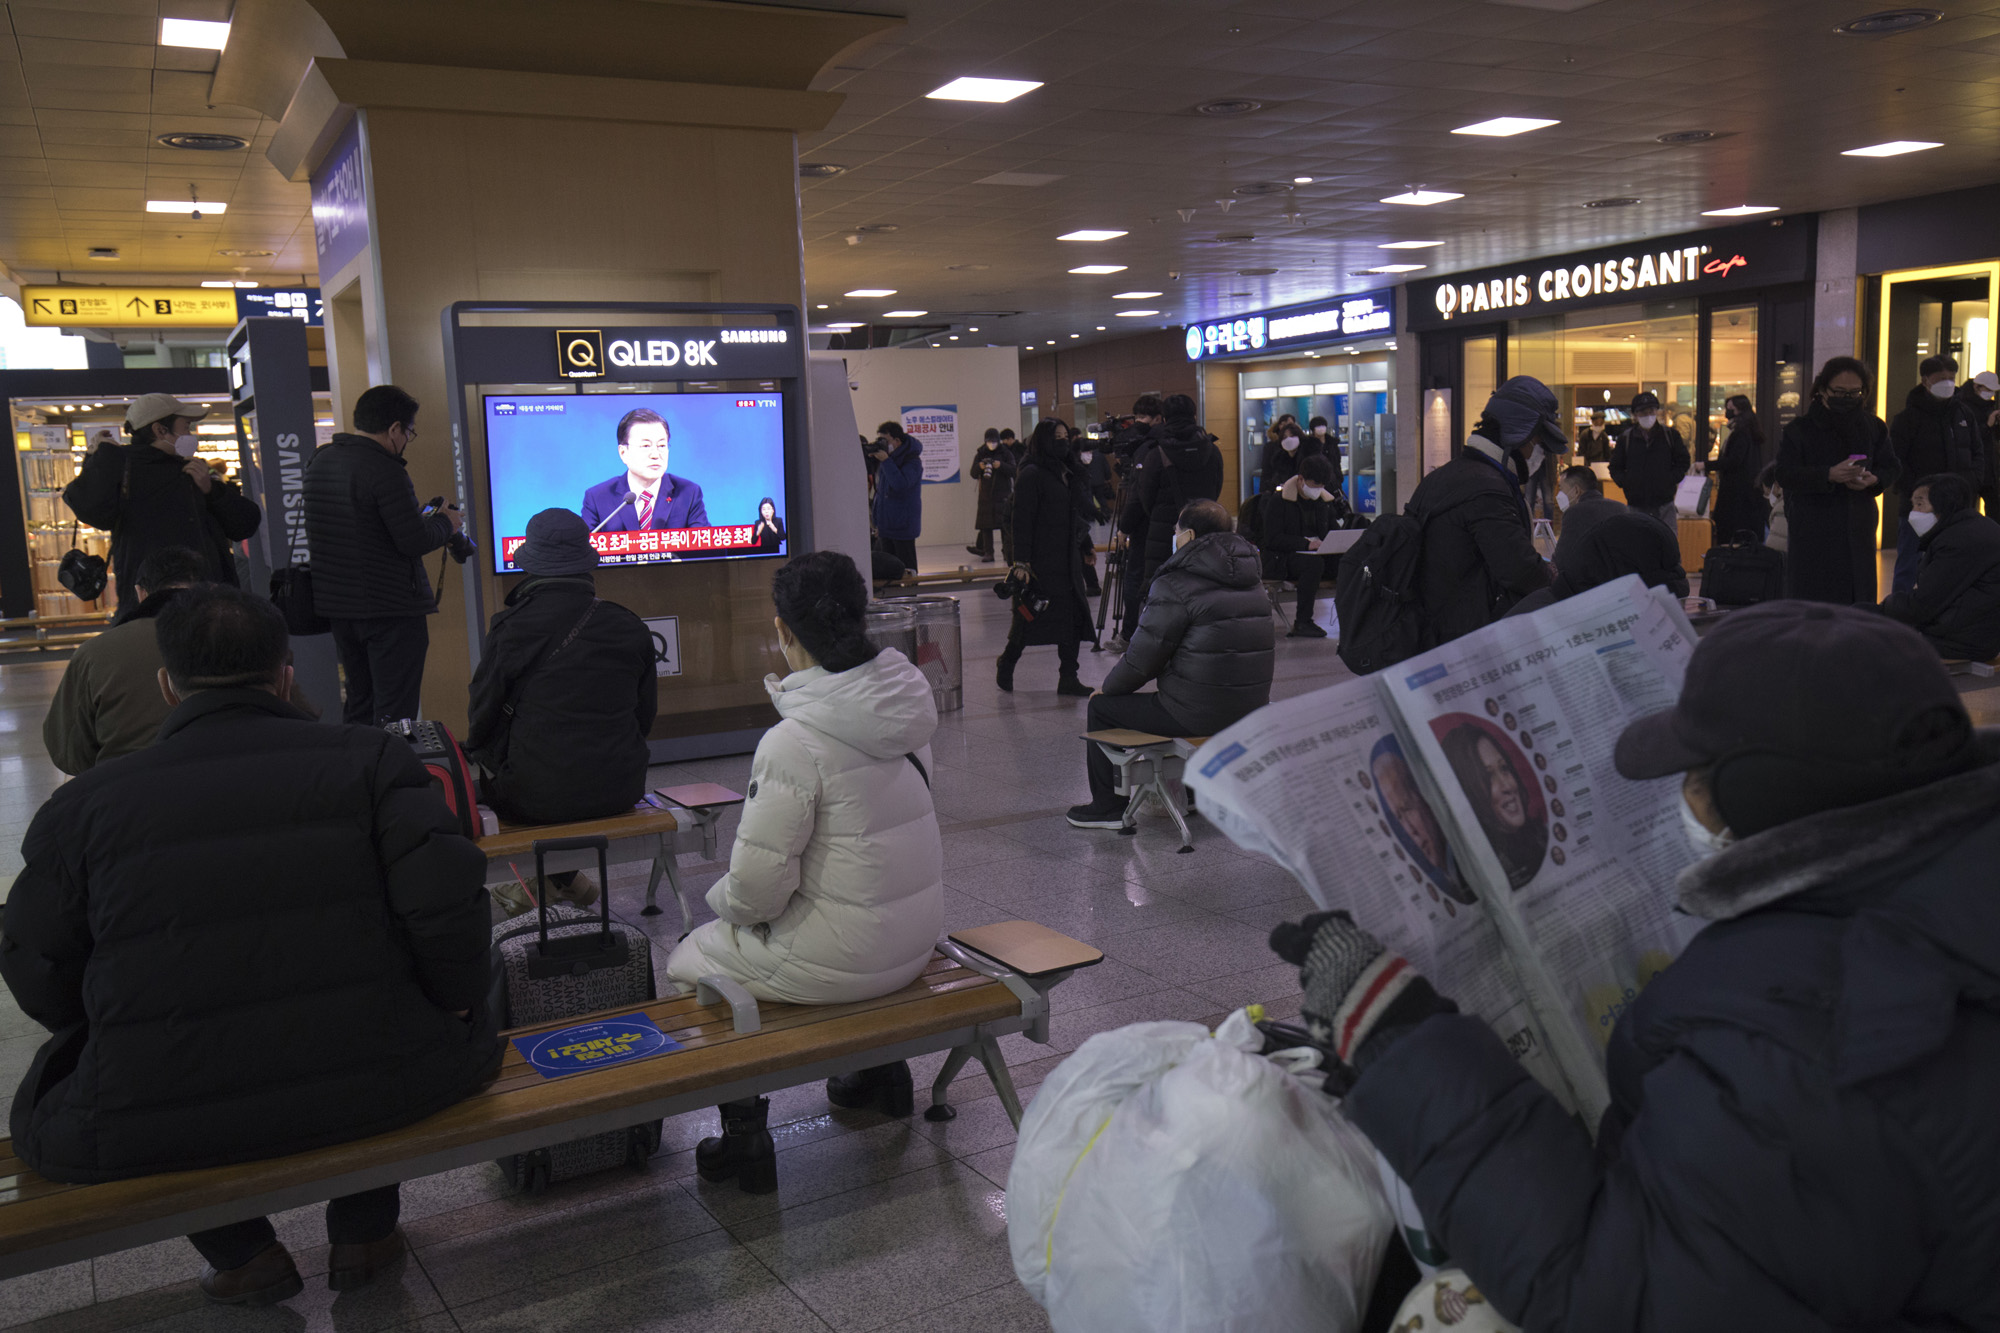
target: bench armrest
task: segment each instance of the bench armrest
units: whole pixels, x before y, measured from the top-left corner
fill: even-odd
[[[958,944],[946,935],[939,938],[936,947],[939,953],[965,969],[1000,981],[1021,1002],[1023,1016],[1030,1024],[1023,1033],[1032,1041],[1046,1046],[1049,1042],[1049,1007],[1047,992],[1071,973],[1066,970],[1031,979],[1022,976],[1011,969]]]
[[[755,998],[737,980],[718,974],[709,974],[698,978],[696,985],[696,1000],[701,1005],[713,1005],[720,1001],[726,1001],[731,1009],[735,1032],[742,1034],[754,1033],[760,1030],[761,1019]]]

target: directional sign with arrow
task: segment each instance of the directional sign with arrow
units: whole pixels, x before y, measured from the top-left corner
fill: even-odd
[[[134,288],[79,286],[23,286],[22,293],[25,321],[29,326],[122,327],[195,327],[228,328],[239,322],[236,295],[233,289],[176,288]]]

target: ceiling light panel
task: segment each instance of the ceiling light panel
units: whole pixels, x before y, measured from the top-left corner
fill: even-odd
[[[1142,309],[1117,312],[1117,317],[1141,317],[1156,316],[1160,314],[1159,310]]]
[[[960,77],[926,94],[931,99],[994,103],[1006,103],[1042,86],[1042,82],[976,77]]]
[[[1365,271],[1374,274],[1395,274],[1413,272],[1427,268],[1426,264],[1398,263],[1373,267]]]
[[[1414,240],[1380,244],[1378,248],[1389,250],[1412,250],[1430,248],[1442,246],[1444,242],[1440,240]]]
[[[160,22],[159,45],[220,51],[225,49],[230,32],[231,23],[177,18],[162,18]]]
[[[870,299],[887,297],[896,294],[897,289],[870,288],[861,288],[848,291],[843,295],[851,298]]]
[[[1057,239],[1061,241],[1092,242],[1108,241],[1129,235],[1128,231],[1120,230],[1081,229],[1060,235]]]
[[[1487,137],[1508,137],[1560,124],[1560,120],[1518,117],[1498,117],[1489,120],[1457,128],[1450,132],[1454,134]]]
[[[1898,140],[1843,151],[1842,156],[1878,158],[1899,156],[1945,146],[1940,142]]]
[[[223,202],[204,200],[196,201],[184,200],[148,200],[145,210],[150,213],[185,214],[199,212],[205,215],[220,215],[226,212],[227,204]]]
[[[1163,293],[1159,291],[1129,291],[1115,294],[1111,299],[1118,300],[1145,300],[1159,298]]]
[[[1745,204],[1731,207],[1702,211],[1702,217],[1743,217],[1775,212],[1779,211],[1779,206]]]
[[[1431,206],[1463,198],[1463,193],[1422,189],[1414,189],[1404,193],[1384,198],[1380,203],[1417,206]]]
[[[1069,269],[1068,273],[1083,275],[1108,275],[1126,271],[1127,265],[1086,265]]]
[[[883,318],[911,318],[918,317],[928,314],[927,310],[916,309],[912,310],[893,310],[884,312]]]

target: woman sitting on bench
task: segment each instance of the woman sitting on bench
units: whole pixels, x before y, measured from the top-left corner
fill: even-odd
[[[869,588],[851,559],[836,552],[815,552],[790,561],[773,580],[777,633],[792,674],[764,682],[782,719],[759,743],[728,872],[706,895],[719,919],[695,930],[669,955],[666,976],[686,989],[709,973],[736,979],[759,1000],[794,1003],[845,1003],[875,998],[906,986],[922,974],[943,927],[942,844],[929,788],[929,742],[938,722],[929,681],[898,651],[871,646],[862,632]],[[705,1179],[737,1177],[746,1190],[776,1187],[763,1097],[722,1106],[724,1137],[701,1143],[696,1162]],[[892,1115],[908,1115],[913,1101],[908,1065],[899,1062],[828,1080],[828,1098],[839,1107],[877,1106]]]

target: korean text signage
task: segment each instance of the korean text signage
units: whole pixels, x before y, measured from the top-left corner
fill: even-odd
[[[1395,294],[1392,288],[1332,298],[1326,301],[1188,327],[1186,331],[1186,354],[1191,361],[1347,339],[1394,333]]]
[[[664,1032],[647,1015],[636,1013],[609,1020],[580,1024],[549,1033],[512,1039],[524,1060],[544,1077],[551,1078],[606,1067],[684,1048]]]
[[[1036,406],[1038,399],[1038,391],[1033,389],[1020,390],[1021,406]]]
[[[1441,329],[1453,323],[1479,323],[1552,313],[1612,301],[1693,295],[1803,280],[1810,271],[1812,228],[1800,219],[1781,226],[1766,224],[1693,233],[1410,284],[1410,326],[1415,329]]]
[[[231,327],[238,322],[238,303],[234,289],[89,287],[81,286],[23,286],[21,299],[27,325],[44,327],[65,326],[165,328],[172,327]]]
[[[958,411],[955,405],[906,406],[901,409],[901,420],[904,430],[920,446],[922,453],[922,483],[941,484],[959,481],[960,467],[958,423]]]
[[[367,171],[361,136],[361,121],[358,115],[351,119],[320,166],[310,177],[310,196],[319,273],[323,279],[332,278],[363,251],[369,240],[369,223],[366,191]]]
[[[1072,382],[1072,400],[1094,399],[1096,395],[1096,388],[1094,380]]]
[[[320,288],[281,288],[237,289],[235,293],[237,319],[256,317],[293,318],[312,326],[323,325],[323,306]]]

